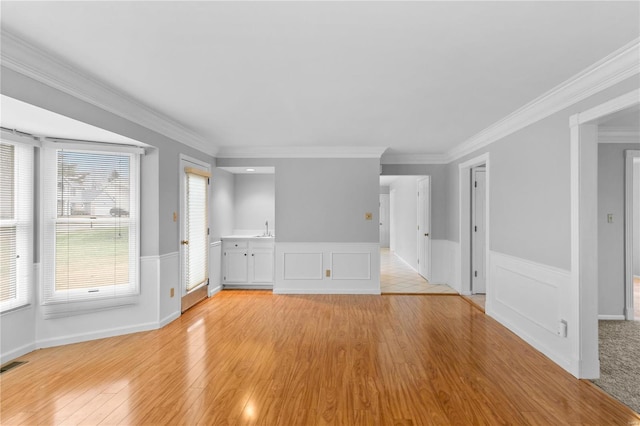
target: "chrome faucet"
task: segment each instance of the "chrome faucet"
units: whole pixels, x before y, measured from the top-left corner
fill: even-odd
[[[268,220],[265,222],[266,228],[265,236],[267,236],[268,238],[269,235]]]

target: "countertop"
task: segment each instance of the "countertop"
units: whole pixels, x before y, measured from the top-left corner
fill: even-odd
[[[266,237],[262,236],[240,235],[231,235],[227,236],[223,236],[222,235],[221,240],[228,240],[235,239],[233,240],[241,239],[245,239],[266,240],[272,240],[276,237],[274,236],[273,236]]]

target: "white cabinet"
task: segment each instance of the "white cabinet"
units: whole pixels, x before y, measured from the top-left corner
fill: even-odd
[[[223,276],[222,282],[225,287],[230,288],[272,288],[274,280],[274,244],[272,238],[267,241],[263,238],[258,239],[244,238],[223,238],[222,251],[222,266]]]

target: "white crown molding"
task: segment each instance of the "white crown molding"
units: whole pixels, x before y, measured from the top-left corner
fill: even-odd
[[[609,128],[605,127],[598,129],[598,143],[640,143],[640,130],[636,129],[622,128]]]
[[[450,161],[446,155],[442,154],[386,154],[382,156],[381,164],[405,164],[409,165],[414,164],[420,165],[427,164],[448,164]]]
[[[26,42],[15,35],[2,28],[1,33],[2,42],[1,57],[2,66],[12,70],[91,104],[193,148],[213,156],[216,152],[215,147],[209,144],[204,138],[172,119],[158,112],[99,80],[82,72],[78,69],[69,65],[60,59]]]
[[[220,148],[216,156],[218,158],[377,158],[379,159],[387,148],[386,147],[358,146],[276,146],[254,147],[249,146],[237,147],[226,146]]]
[[[464,142],[447,151],[446,155],[450,161],[456,160],[542,119],[552,115],[572,105],[614,85],[640,72],[640,38],[632,41],[549,91],[480,132]]]

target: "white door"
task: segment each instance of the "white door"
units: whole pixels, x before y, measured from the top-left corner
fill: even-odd
[[[389,248],[390,244],[390,223],[389,225],[390,195],[388,194],[380,194],[380,248]]]
[[[390,251],[395,251],[396,247],[396,225],[394,221],[396,216],[395,212],[396,204],[396,198],[395,189],[391,189],[389,196],[390,203],[389,214],[389,225],[390,223],[389,230],[390,230],[389,235],[390,240],[389,245]]]
[[[430,255],[431,251],[430,220],[430,176],[422,179],[418,180],[417,184],[418,190],[417,198],[418,220],[418,232],[417,236],[418,248],[418,271],[421,276],[428,280],[430,279]]]
[[[472,168],[472,185],[471,192],[472,196],[471,231],[471,247],[472,259],[471,290],[473,294],[482,294],[486,293],[486,273],[485,269],[486,261],[486,178],[486,170],[484,167]]]
[[[210,174],[208,165],[191,160],[182,157],[180,162],[181,170],[181,213],[180,218],[181,238],[180,244],[181,264],[181,311],[183,312],[208,296],[209,270],[209,236],[208,213],[208,199]]]

